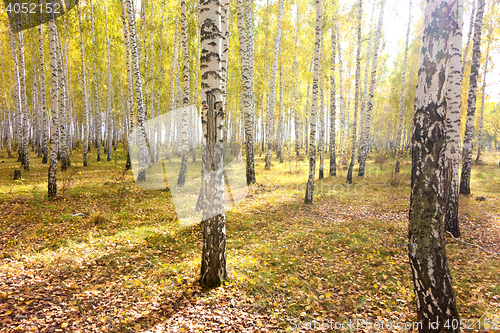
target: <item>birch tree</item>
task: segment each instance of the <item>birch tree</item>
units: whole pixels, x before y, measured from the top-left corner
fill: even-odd
[[[475,162],[478,163],[480,162],[482,150],[482,139],[483,123],[484,111],[485,99],[486,79],[486,75],[488,71],[489,61],[489,57],[492,33],[491,29],[488,29],[488,37],[486,55],[484,68],[482,85],[481,104],[481,108],[479,122],[478,138],[477,141],[478,150]]]
[[[140,72],[139,63],[139,56],[136,38],[136,26],[134,13],[132,7],[132,0],[125,0],[127,7],[127,14],[129,29],[129,41],[131,45],[131,56],[135,81],[137,112],[137,122],[138,140],[137,144],[138,148],[138,175],[137,179],[139,182],[146,181],[146,173],[145,171],[147,160],[149,150],[147,146],[147,138],[145,130],[145,113],[143,95],[142,77]]]
[[[470,193],[470,180],[472,164],[472,155],[474,126],[474,122],[476,107],[477,82],[481,56],[480,43],[481,45],[481,32],[484,12],[485,0],[478,0],[475,22],[473,44],[473,50],[471,70],[470,75],[468,97],[468,105],[465,130],[462,153],[462,168],[460,182],[460,194],[469,195]]]
[[[312,97],[310,117],[309,122],[310,122],[309,155],[309,173],[305,197],[305,204],[313,204],[316,159],[316,147],[315,143],[316,137],[316,117],[318,106],[318,97],[319,89],[318,85],[319,77],[319,70],[321,36],[322,22],[322,5],[321,0],[315,0],[316,17],[315,34],[314,59],[313,81],[312,88]]]
[[[13,87],[14,91],[15,115],[16,126],[14,128],[15,138],[15,142],[17,142],[18,148],[18,161],[24,164],[23,159],[23,151],[22,147],[23,141],[22,130],[23,110],[21,94],[20,69],[17,48],[18,41],[17,40],[14,25],[16,23],[9,15],[10,27],[9,31],[10,33],[10,41],[12,53],[13,67],[14,85]],[[7,13],[11,16],[10,12]]]
[[[324,138],[325,134],[325,115],[324,111],[325,107],[324,100],[324,62],[323,31],[321,31],[320,39],[321,37],[320,46],[320,73],[319,71],[320,79],[320,90],[319,97],[320,99],[319,104],[320,110],[319,115],[320,119],[319,124],[320,124],[319,137],[319,152],[320,156],[319,175],[319,179],[324,179],[324,148],[325,142]]]
[[[265,165],[265,169],[271,169],[271,161],[273,145],[274,129],[274,119],[275,97],[276,92],[277,78],[278,62],[281,38],[282,24],[283,12],[284,0],[280,0],[279,4],[278,27],[277,33],[275,38],[273,51],[274,55],[274,60],[271,72],[271,77],[269,85],[268,105],[266,119],[266,146]]]
[[[206,285],[213,286],[219,286],[227,278],[226,257],[226,234],[224,204],[223,144],[222,139],[222,134],[224,114],[224,101],[221,63],[223,38],[221,23],[221,6],[219,1],[213,0],[200,0],[199,11],[201,50],[200,66],[201,72],[202,99],[202,120],[204,139],[202,176],[203,236],[203,244],[201,266],[201,282]]]
[[[408,49],[409,39],[411,27],[411,17],[412,1],[410,0],[409,11],[409,16],[407,30],[405,45],[405,49],[403,65],[402,74],[401,86],[400,99],[400,106],[399,104],[400,111],[398,125],[398,130],[396,140],[396,156],[395,173],[400,173],[400,160],[402,156],[401,145],[401,139],[403,123],[404,109],[404,99],[405,83],[407,63],[408,53]]]
[[[444,170],[444,159],[446,103],[445,81],[449,50],[448,46],[453,36],[454,15],[443,15],[443,13],[451,13],[457,1],[428,0],[424,16],[424,32],[420,54],[420,65],[415,102],[414,128],[412,138],[412,159],[411,196],[409,218],[409,258],[417,304],[417,319],[422,325],[421,332],[458,332],[461,328],[450,324],[454,321],[460,323],[446,255],[444,219],[445,207],[443,186]],[[437,322],[437,328],[429,325]]]
[[[456,0],[457,4],[452,13],[455,17],[452,28],[453,36],[451,43],[448,67],[447,90],[446,94],[447,110],[445,126],[446,135],[444,169],[445,220],[445,226],[447,231],[451,232],[454,237],[460,237],[458,216],[459,198],[458,192],[459,188],[459,150],[461,119],[462,65],[462,36],[463,14],[463,0]]]
[[[253,82],[251,79],[251,70],[250,57],[249,50],[254,48],[249,45],[251,30],[251,26],[245,28],[245,22],[243,6],[243,0],[236,0],[237,19],[240,47],[240,53],[242,72],[242,92],[245,123],[245,138],[246,160],[246,179],[248,185],[255,183],[254,150],[253,134],[254,130],[253,120],[254,112],[252,100],[253,88]],[[248,8],[249,4],[247,2],[247,10],[252,10]]]
[[[380,11],[379,18],[375,40],[373,58],[372,58],[370,83],[367,106],[365,116],[365,130],[361,139],[361,148],[360,161],[358,173],[358,177],[364,177],[365,174],[366,162],[368,151],[368,147],[370,134],[372,114],[374,106],[373,104],[374,98],[374,93],[377,77],[377,73],[378,55],[379,51],[381,34],[383,22],[383,16],[384,12],[385,0],[382,0],[380,6]]]
[[[56,40],[57,48],[57,61],[58,73],[59,95],[58,125],[59,129],[58,148],[58,155],[61,162],[61,171],[66,171],[68,167],[67,163],[66,154],[66,98],[66,84],[64,76],[63,60],[62,59],[63,56],[62,51],[60,34],[58,33],[56,34],[57,42]]]
[[[181,166],[178,177],[177,186],[183,187],[185,184],[187,174],[188,160],[188,111],[190,100],[189,57],[187,39],[187,31],[186,8],[186,0],[181,0],[181,39],[183,55],[183,82],[184,86],[182,103],[181,128],[181,143],[182,147],[181,158]]]
[[[462,68],[461,73],[462,81],[464,76],[465,68],[468,62],[468,56],[470,47],[470,43],[472,39],[472,34],[474,30],[475,14],[477,0],[472,0],[472,8],[470,18],[469,28],[468,32],[467,41],[465,49],[463,53]]]
[[[107,155],[107,161],[112,161],[112,145],[111,124],[111,104],[112,86],[111,63],[110,45],[109,34],[107,7],[108,6],[104,5],[105,21],[106,44],[107,62],[107,87],[106,110],[106,140],[105,144]]]
[[[46,96],[46,89],[45,84],[46,80],[45,71],[45,61],[43,41],[44,41],[43,34],[43,24],[39,24],[39,39],[40,61],[40,80],[39,84],[40,88],[40,106],[42,114],[42,164],[46,164],[48,161],[48,122]],[[41,0],[39,0],[39,4],[41,4]]]
[[[331,78],[330,115],[330,148],[330,162],[329,177],[337,177],[336,154],[336,124],[335,126],[336,118],[336,83],[335,78],[336,64],[335,60],[336,56],[336,28],[332,26],[331,39],[331,47],[332,51],[331,60]]]
[[[126,102],[126,114],[128,115],[129,137],[133,133],[135,125],[134,109],[133,104],[133,88],[132,69],[130,57],[130,48],[128,28],[127,21],[126,9],[126,5],[123,0],[121,0],[122,14],[122,21],[124,38],[125,54],[125,62],[127,74],[127,84],[128,92]],[[132,147],[131,142],[127,142],[128,149],[127,150],[127,156],[126,169],[129,170],[131,169],[131,151]]]
[[[352,129],[352,141],[351,156],[351,160],[348,171],[347,178],[347,183],[352,184],[353,171],[354,167],[355,160],[355,156],[357,128],[357,121],[359,104],[360,86],[360,74],[361,52],[361,41],[362,37],[361,33],[362,15],[362,0],[359,0],[358,26],[357,30],[358,38],[357,56],[356,59],[355,96],[354,117]]]
[[[50,140],[50,159],[48,173],[48,198],[55,198],[57,194],[57,159],[59,135],[58,128],[58,99],[59,95],[58,76],[57,51],[57,30],[53,11],[48,18],[50,18],[48,23],[49,35],[50,62],[51,70],[51,111]],[[51,0],[51,5],[53,5],[55,1]]]
[[[28,107],[27,99],[26,82],[26,74],[24,44],[24,39],[23,30],[21,30],[21,22],[19,17],[18,20],[18,30],[17,34],[19,47],[19,65],[20,87],[20,92],[22,111],[22,115],[23,123],[21,135],[22,139],[21,145],[22,149],[21,153],[24,170],[29,171],[29,126],[28,121],[30,118],[30,113]]]
[[[81,56],[82,78],[82,83],[81,81],[82,89],[82,96],[84,109],[83,132],[83,166],[86,167],[87,165],[87,156],[89,148],[89,108],[88,104],[87,83],[86,73],[85,56],[83,40],[82,24],[81,17],[81,7],[79,3],[78,7],[78,11],[80,32],[80,50]]]

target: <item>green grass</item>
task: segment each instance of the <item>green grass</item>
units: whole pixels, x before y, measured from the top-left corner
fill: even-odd
[[[23,280],[26,274],[43,282],[25,282],[32,292],[46,293],[47,299],[59,297],[98,327],[116,331],[142,331],[167,321],[178,322],[182,309],[199,302],[209,308],[216,306],[228,307],[230,297],[235,300],[235,307],[248,314],[256,312],[264,316],[260,328],[277,331],[289,329],[291,319],[382,319],[406,322],[415,320],[415,304],[410,270],[407,261],[407,237],[410,161],[403,159],[401,175],[392,175],[393,160],[389,160],[381,166],[370,158],[365,179],[355,177],[353,186],[345,184],[346,169],[338,170],[339,176],[318,181],[313,205],[305,205],[303,201],[308,164],[288,157],[283,165],[274,160],[272,170],[264,170],[263,157],[256,160],[257,183],[250,188],[248,197],[226,213],[227,231],[228,284],[216,290],[202,290],[196,283],[200,268],[201,244],[201,228],[199,224],[186,226],[179,223],[170,192],[163,190],[146,190],[137,186],[131,172],[123,172],[125,154],[120,146],[112,162],[95,162],[95,152],[89,154],[89,167],[83,168],[79,150],[73,154],[72,165],[66,173],[58,172],[58,199],[47,199],[47,167],[36,157],[31,157],[31,171],[23,173],[23,181],[10,180],[20,164],[0,150],[0,161],[3,171],[0,176],[0,259],[0,293],[4,290],[7,277]],[[471,185],[473,197],[461,197],[460,214],[464,241],[482,246],[486,251],[449,239],[447,252],[460,312],[463,318],[500,317],[499,224],[500,191],[499,152],[487,152],[482,165],[474,165]],[[14,304],[24,304],[24,311],[40,312],[19,299],[30,299],[30,294],[21,289],[10,290],[8,307],[0,307],[0,317],[12,317],[20,311]],[[65,322],[72,331],[88,327],[86,323],[71,316],[71,311],[65,308],[55,326]],[[31,325],[27,320],[17,323],[27,330]],[[475,196],[485,196],[487,201],[476,201]],[[62,288],[64,296],[57,296],[57,288]],[[325,175],[330,163],[325,160]],[[176,156],[171,163],[179,163]],[[84,212],[84,217],[73,216]],[[196,172],[192,165],[189,172]]]

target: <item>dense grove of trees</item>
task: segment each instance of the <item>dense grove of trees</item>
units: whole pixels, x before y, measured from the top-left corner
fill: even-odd
[[[367,158],[394,158],[395,173],[399,173],[401,160],[410,150],[413,162],[410,222],[410,256],[419,308],[419,320],[457,318],[444,247],[445,228],[457,238],[460,234],[458,219],[459,194],[470,194],[473,151],[477,148],[476,162],[480,162],[483,149],[497,148],[500,140],[500,105],[488,101],[486,73],[494,64],[490,59],[497,45],[498,19],[496,4],[480,0],[428,0],[420,4],[424,17],[414,17],[411,0],[405,38],[390,64],[389,51],[385,47],[387,24],[386,1],[296,0],[292,1],[210,0],[120,1],[86,0],[64,15],[49,17],[48,22],[25,30],[12,16],[1,17],[0,60],[2,77],[0,89],[0,148],[15,156],[27,172],[33,163],[48,163],[48,196],[57,197],[57,168],[63,172],[74,163],[91,164],[102,160],[111,161],[120,142],[128,149],[127,169],[131,168],[132,147],[137,147],[138,170],[137,181],[145,181],[148,163],[179,155],[181,168],[175,183],[180,187],[185,185],[190,151],[195,162],[197,149],[201,149],[204,179],[200,192],[199,206],[204,212],[204,232],[202,279],[207,284],[218,285],[226,278],[223,158],[227,147],[244,149],[247,184],[255,184],[255,157],[264,155],[265,170],[287,159],[308,159],[310,167],[304,202],[313,203],[315,178],[342,176],[351,184],[359,177],[364,177]],[[74,149],[83,149],[83,162],[71,157]],[[440,272],[428,270],[422,260],[432,260]],[[324,172],[326,155],[329,160],[328,172]],[[428,208],[430,202],[437,203],[430,214]],[[470,16],[470,23],[464,25],[464,15]],[[428,298],[429,294],[434,304],[427,309]],[[462,37],[465,27],[468,31],[467,39]],[[201,129],[196,118],[201,118]]]

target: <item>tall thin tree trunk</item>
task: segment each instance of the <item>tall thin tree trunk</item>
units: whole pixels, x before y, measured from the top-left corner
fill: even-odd
[[[491,42],[492,30],[489,28],[488,41],[484,69],[482,86],[481,105],[479,124],[478,138],[477,141],[478,151],[475,162],[479,164],[482,150],[482,141],[483,121],[484,111],[485,99],[486,77],[488,71],[490,46]]]
[[[324,155],[325,147],[324,149],[325,144],[324,140],[325,130],[325,115],[324,111],[325,107],[324,98],[324,56],[323,35],[323,31],[321,31],[320,51],[320,88],[319,99],[320,97],[319,105],[320,109],[319,116],[320,117],[319,122],[320,126],[319,135],[319,152],[320,156],[319,175],[319,179],[324,179]]]
[[[370,83],[367,106],[365,116],[365,126],[364,137],[360,140],[362,141],[361,146],[360,163],[358,173],[358,177],[364,177],[365,173],[366,164],[366,160],[368,152],[369,141],[371,125],[371,117],[374,107],[373,108],[374,92],[376,83],[377,75],[377,71],[378,55],[380,44],[380,40],[382,28],[385,0],[382,0],[380,7],[380,12],[376,35],[375,40],[374,50],[371,67],[371,74]]]
[[[481,32],[484,12],[485,0],[478,0],[478,6],[475,21],[472,62],[470,76],[468,98],[468,105],[466,123],[463,145],[462,156],[462,167],[460,183],[460,194],[468,195],[471,193],[470,188],[470,182],[472,163],[472,157],[474,126],[474,122],[476,107],[477,82],[481,56],[480,43],[481,45]]]
[[[474,30],[475,14],[477,0],[472,0],[472,7],[468,33],[466,46],[464,52],[463,52],[461,76],[463,81],[463,79],[465,70],[467,63],[471,40],[472,40],[472,34]]]
[[[50,161],[48,173],[48,198],[55,198],[57,194],[57,159],[59,135],[58,130],[58,100],[59,94],[58,75],[57,52],[57,30],[54,15],[52,12],[48,23],[49,29],[50,64],[51,66],[51,80],[52,84],[51,99],[51,115],[50,138]],[[51,4],[55,3],[51,0]]]
[[[127,7],[127,14],[129,25],[129,37],[132,51],[131,55],[135,80],[136,92],[137,116],[137,127],[138,133],[137,137],[138,141],[138,175],[137,179],[139,182],[146,181],[146,171],[147,159],[149,154],[146,134],[145,129],[145,113],[143,95],[142,77],[140,72],[139,63],[139,56],[136,38],[136,27],[135,18],[133,12],[131,0],[125,0]]]
[[[181,143],[182,147],[181,160],[181,166],[178,177],[177,186],[184,187],[187,175],[188,159],[188,109],[190,102],[190,98],[189,57],[187,39],[187,29],[186,6],[186,0],[181,0],[181,39],[183,55],[183,82],[184,86],[182,104],[181,134]]]
[[[446,107],[445,76],[448,61],[449,47],[454,32],[452,27],[456,21],[454,15],[442,14],[452,12],[452,7],[457,5],[456,1],[446,2],[442,0],[428,0],[424,18],[424,33],[420,55],[420,66],[415,103],[414,127],[412,141],[412,158],[411,195],[409,218],[409,241],[408,246],[409,258],[417,304],[417,320],[422,326],[419,332],[460,332],[460,325],[452,325],[456,322],[460,323],[445,249],[446,238],[444,224],[445,207],[443,186],[444,176],[444,159]]]
[[[278,62],[281,39],[282,24],[283,12],[284,0],[280,0],[279,7],[278,24],[278,28],[274,44],[274,60],[271,73],[271,78],[269,86],[268,106],[267,110],[266,121],[266,146],[265,165],[265,169],[271,169],[271,160],[273,147],[274,129],[274,110],[275,106],[276,80],[277,73],[278,67]]]
[[[48,118],[47,113],[46,92],[45,81],[46,83],[45,70],[45,61],[43,41],[43,24],[39,24],[39,38],[40,60],[40,95],[42,118],[42,164],[46,164],[48,161]],[[39,0],[39,4],[41,4],[41,0]]]
[[[295,153],[297,158],[301,157],[300,156],[301,139],[300,141],[301,134],[299,118],[298,95],[298,79],[295,74],[293,77],[292,102],[292,108],[294,116],[295,143]],[[293,61],[293,73],[297,73],[298,63],[297,56],[298,44],[298,40],[300,21],[300,11],[298,11],[297,16],[294,46]]]
[[[248,185],[255,183],[255,179],[253,137],[253,125],[252,90],[253,82],[251,81],[249,51],[250,47],[248,44],[248,33],[251,29],[249,28],[245,29],[245,23],[243,5],[243,0],[238,0],[236,3],[238,28],[240,45],[240,53],[242,72],[242,79],[243,83],[242,92],[244,112],[245,122],[245,137],[246,159],[246,179]]]
[[[18,17],[18,27],[19,31],[17,33],[18,37],[19,49],[19,66],[20,84],[20,88],[22,111],[23,122],[22,133],[22,161],[24,168],[24,170],[29,171],[29,125],[30,113],[28,107],[27,101],[26,80],[25,58],[24,51],[24,39],[23,32],[21,29],[21,22]]]
[[[330,108],[330,164],[329,177],[337,177],[336,154],[336,94],[336,83],[335,78],[336,64],[335,60],[336,54],[336,27],[332,27],[331,44],[332,53],[331,58],[331,85]],[[335,0],[333,1],[335,4]]]
[[[59,132],[59,136],[58,140],[59,144],[58,151],[59,160],[61,161],[61,171],[66,171],[68,167],[66,163],[66,84],[64,76],[63,59],[62,48],[60,35],[58,32],[56,36],[57,52],[58,75],[59,89],[59,94],[60,98],[59,103],[58,118]]]
[[[106,112],[106,140],[105,145],[107,153],[107,161],[112,161],[112,137],[111,133],[112,127],[111,125],[112,123],[111,119],[112,115],[111,105],[112,89],[111,63],[110,45],[108,27],[108,22],[107,7],[108,6],[104,5],[105,15],[106,31],[105,29],[106,37],[106,41],[107,63],[107,89]]]
[[[357,121],[359,104],[360,86],[360,76],[361,54],[361,41],[362,37],[361,33],[362,15],[362,0],[359,0],[358,28],[358,42],[356,64],[356,73],[355,92],[355,96],[354,117],[352,129],[352,141],[351,156],[351,160],[348,171],[347,178],[347,183],[352,185],[353,172],[355,160],[356,141],[357,127]]]
[[[322,24],[322,5],[321,0],[315,0],[316,16],[315,36],[314,57],[314,69],[312,89],[312,98],[310,118],[310,127],[309,152],[309,173],[305,197],[305,204],[313,204],[315,174],[316,156],[316,147],[315,143],[316,137],[316,117],[318,106],[318,97],[319,89],[318,85],[319,81],[320,61],[321,34]]]
[[[128,137],[131,137],[134,131],[135,123],[134,111],[133,96],[133,89],[132,68],[130,58],[130,48],[128,28],[127,24],[126,5],[123,0],[121,0],[122,12],[122,21],[124,38],[125,50],[125,60],[127,75],[127,84],[128,92],[126,102],[126,113],[129,119],[128,124],[129,127],[128,132]],[[127,155],[126,170],[130,170],[132,167],[131,162],[132,142],[127,141]]]
[[[81,7],[79,3],[78,8],[80,35],[81,56],[82,76],[82,93],[84,110],[83,133],[83,166],[86,167],[87,165],[87,158],[89,147],[89,121],[90,123],[89,114],[89,110],[87,88],[86,70],[85,61],[85,56],[84,49],[82,28],[81,15]]]
[[[12,24],[15,24],[13,19],[8,19],[11,23],[9,31],[10,33],[10,39],[12,52],[13,68],[14,79],[15,83],[13,87],[14,91],[15,113],[15,121],[14,134],[15,142],[18,148],[18,162],[24,163],[22,159],[23,155],[22,145],[23,141],[22,132],[23,110],[21,98],[21,90],[20,75],[19,62],[17,48],[17,40],[14,27]],[[7,13],[10,15],[10,12]]]
[[[404,99],[405,83],[407,63],[409,38],[411,27],[411,13],[412,1],[410,0],[409,15],[407,30],[405,45],[405,51],[403,64],[402,75],[401,87],[400,98],[400,112],[398,126],[398,130],[396,140],[396,156],[395,173],[400,173],[400,162],[402,155],[401,144],[402,146],[401,139],[403,122],[404,110]]]
[[[202,185],[203,201],[203,244],[201,266],[201,283],[210,286],[220,286],[227,277],[226,258],[226,232],[224,206],[224,186],[222,133],[224,114],[223,106],[224,104],[222,66],[219,60],[222,56],[221,48],[223,41],[221,22],[221,6],[219,1],[209,0],[200,0],[199,15],[201,26],[201,53],[206,56],[201,57],[202,96],[206,96],[202,106],[202,121],[205,140],[203,156],[203,180]]]
[[[447,231],[451,232],[455,238],[460,236],[458,215],[459,201],[459,150],[460,138],[461,116],[462,68],[462,36],[463,14],[463,0],[457,0],[457,5],[452,14],[456,16],[453,27],[454,33],[450,49],[450,58],[448,64],[448,73],[446,93],[447,110],[445,128],[446,133],[444,169],[445,218],[444,223]]]
[[[278,151],[277,156],[279,157],[280,163],[284,163],[284,152],[283,143],[285,134],[284,133],[284,112],[283,108],[284,100],[284,93],[283,70],[283,65],[281,65],[280,68],[280,100],[278,122]],[[283,60],[280,60],[280,64],[281,62]],[[281,54],[280,57],[281,59]]]
[[[345,150],[346,146],[345,123],[345,102],[344,91],[343,70],[343,66],[341,50],[340,39],[340,30],[337,24],[337,36],[339,40],[337,44],[338,49],[339,69],[339,79],[340,89],[339,94],[340,94],[339,98],[340,106],[340,122],[339,120],[340,128],[340,132],[341,158],[342,156],[341,165],[342,167],[346,165],[346,157]]]

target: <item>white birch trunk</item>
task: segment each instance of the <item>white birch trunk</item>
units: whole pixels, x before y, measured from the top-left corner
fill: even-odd
[[[265,169],[271,169],[271,160],[273,147],[274,129],[274,114],[275,102],[276,84],[277,80],[276,79],[278,67],[278,62],[281,38],[283,12],[284,0],[280,0],[279,7],[278,24],[278,28],[277,33],[275,39],[273,52],[274,54],[274,60],[271,72],[271,77],[269,87],[268,105],[266,117],[266,146],[265,165]]]
[[[321,0],[315,0],[316,16],[315,36],[314,59],[314,69],[312,89],[312,98],[310,118],[310,128],[309,151],[309,172],[308,181],[306,189],[305,202],[307,204],[313,204],[314,189],[316,156],[316,147],[315,143],[316,137],[316,117],[318,106],[318,97],[319,89],[318,85],[319,77],[319,68],[321,39],[322,19],[322,5]]]
[[[404,110],[404,99],[405,83],[407,63],[408,53],[408,49],[409,39],[411,27],[411,17],[412,1],[410,0],[409,11],[409,16],[407,30],[405,45],[405,51],[403,64],[400,97],[400,112],[398,125],[398,130],[396,140],[396,156],[395,173],[400,173],[400,161],[402,156],[401,145],[402,145],[401,140],[403,122]]]
[[[371,124],[371,116],[373,111],[373,107],[374,93],[377,77],[377,67],[381,33],[382,29],[384,8],[385,4],[385,0],[382,0],[380,7],[380,12],[376,35],[375,40],[374,51],[372,60],[370,84],[368,97],[368,101],[365,116],[365,125],[364,138],[361,139],[362,143],[361,146],[360,163],[358,173],[358,177],[364,177],[365,173],[366,161],[368,150],[369,139]]]
[[[493,30],[489,29],[487,49],[483,75],[482,89],[481,100],[481,107],[479,123],[478,139],[477,140],[478,151],[475,162],[478,163],[480,162],[482,150],[482,141],[483,121],[484,111],[485,99],[486,79],[486,75],[488,71],[489,63],[489,57],[491,41],[492,31]]]
[[[447,93],[447,111],[445,127],[446,133],[444,171],[445,218],[444,223],[447,231],[451,232],[455,238],[460,236],[458,215],[459,195],[459,150],[460,138],[461,116],[462,68],[462,36],[463,14],[463,0],[456,0],[457,5],[452,13],[456,16],[453,27],[454,33],[450,49],[450,58],[448,64]]]
[[[361,54],[361,42],[362,34],[361,36],[362,12],[362,0],[359,0],[358,26],[358,42],[356,62],[355,92],[355,96],[354,117],[352,129],[352,141],[351,156],[351,160],[348,171],[347,178],[347,183],[352,185],[353,172],[355,161],[355,155],[357,135],[357,121],[359,105],[360,85],[360,76]]]
[[[424,16],[424,33],[419,61],[420,65],[415,102],[414,129],[412,139],[412,159],[411,196],[409,218],[409,258],[417,306],[417,320],[427,332],[460,332],[460,326],[445,325],[455,322],[460,323],[445,250],[446,240],[444,221],[445,206],[444,197],[444,163],[446,104],[446,73],[449,54],[449,46],[453,38],[455,15],[443,15],[443,13],[451,13],[457,1],[428,0]],[[438,327],[429,329],[432,322]]]
[[[462,167],[459,194],[469,195],[471,193],[470,186],[470,182],[472,163],[473,137],[474,131],[474,123],[476,107],[477,82],[481,56],[481,51],[480,47],[481,41],[481,33],[485,3],[485,0],[478,0],[477,12],[475,21],[472,62],[470,76],[468,98],[468,105],[466,123],[463,145],[462,156]]]
[[[177,182],[177,186],[184,187],[187,175],[188,159],[188,108],[190,104],[190,98],[189,57],[187,39],[187,29],[186,6],[186,0],[181,0],[181,39],[183,55],[183,82],[184,86],[182,103],[181,136],[181,144],[182,148],[181,157],[181,165]]]
[[[57,29],[53,12],[48,23],[49,29],[50,64],[51,68],[51,80],[52,84],[51,99],[51,114],[50,137],[50,160],[48,174],[48,198],[55,198],[57,194],[57,159],[59,135],[58,130],[58,100],[59,94],[58,75],[57,52]],[[51,1],[52,5],[53,1]]]
[[[203,236],[203,242],[201,270],[201,282],[206,285],[213,286],[220,286],[227,277],[226,260],[226,232],[224,206],[223,142],[222,135],[224,113],[223,107],[224,103],[222,67],[221,63],[223,38],[221,23],[221,7],[219,1],[213,0],[200,0],[199,17],[201,28],[201,54],[202,102],[202,116],[203,132],[205,138],[203,156],[202,182]]]
[[[138,175],[137,180],[140,182],[146,180],[146,175],[145,168],[148,163],[147,159],[149,155],[146,132],[145,134],[145,113],[143,95],[142,77],[140,72],[139,63],[139,56],[136,38],[136,27],[135,18],[133,13],[131,0],[125,0],[127,7],[127,14],[129,25],[129,37],[132,51],[131,54],[133,69],[135,80],[136,93],[137,115],[138,141],[137,145],[138,149]]]

